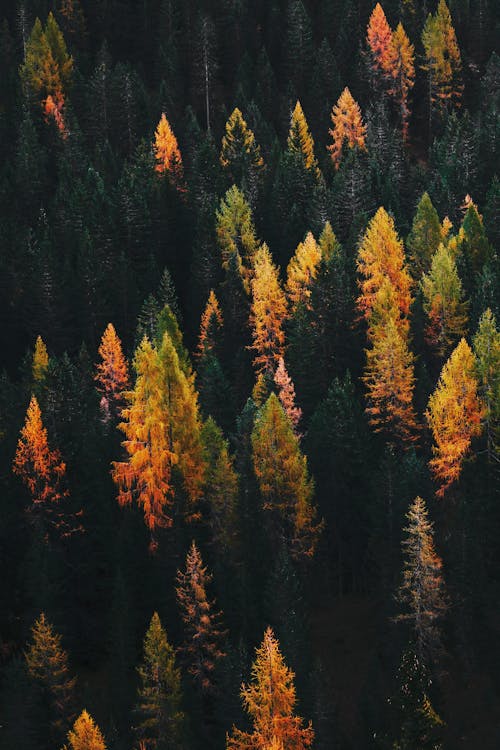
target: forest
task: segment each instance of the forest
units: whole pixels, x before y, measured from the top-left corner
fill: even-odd
[[[500,61],[498,0],[120,0],[1,0],[0,13],[0,749],[11,750],[494,750],[500,746]]]

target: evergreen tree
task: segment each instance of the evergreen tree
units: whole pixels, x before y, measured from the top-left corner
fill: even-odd
[[[495,317],[489,308],[481,316],[477,330],[473,340],[474,351],[476,358],[476,369],[479,385],[479,391],[484,407],[484,412],[483,416],[488,458],[491,463],[498,457],[500,446],[500,334],[497,328]]]
[[[226,123],[220,154],[220,162],[233,184],[247,189],[253,204],[255,204],[256,192],[259,180],[264,169],[264,163],[259,146],[256,142],[254,134],[245,121],[240,110],[236,107]]]
[[[423,273],[429,271],[432,259],[437,251],[439,246],[443,239],[441,226],[438,215],[427,192],[424,192],[417,206],[410,233],[407,239],[407,246],[409,253],[409,257],[414,278],[419,279]]]

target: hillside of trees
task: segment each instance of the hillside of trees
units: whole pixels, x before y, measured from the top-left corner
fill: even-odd
[[[500,746],[500,112],[499,2],[492,0],[198,0],[3,0],[0,9],[0,750],[494,750]]]

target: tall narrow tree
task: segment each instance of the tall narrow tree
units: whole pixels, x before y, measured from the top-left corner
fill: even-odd
[[[357,148],[361,150],[365,150],[366,127],[363,122],[360,107],[353,98],[347,86],[341,94],[336,104],[333,108],[331,114],[332,127],[329,131],[333,141],[327,148],[335,168],[339,168],[344,145],[350,149]]]
[[[128,365],[123,353],[120,339],[117,335],[113,325],[109,323],[103,334],[98,351],[101,360],[96,366],[96,373],[95,378],[98,390],[101,394],[101,408],[104,418],[110,414],[117,415],[123,403],[124,392],[128,390],[129,384]]]
[[[253,341],[252,349],[255,353],[254,364],[258,374],[265,372],[273,373],[279,358],[283,355],[285,338],[283,325],[287,315],[287,307],[286,298],[279,281],[278,269],[274,266],[269,249],[264,243],[255,254],[254,275],[252,282],[252,299],[250,320]]]

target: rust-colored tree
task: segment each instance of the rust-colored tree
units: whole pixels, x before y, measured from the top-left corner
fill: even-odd
[[[256,658],[252,668],[252,679],[250,683],[242,685],[241,694],[243,704],[252,722],[252,732],[247,732],[234,728],[227,738],[226,750],[305,750],[311,747],[314,739],[314,732],[311,724],[304,726],[301,718],[294,715],[296,696],[293,671],[287,667],[279,648],[279,644],[271,628],[267,628],[261,646],[256,649]]]
[[[113,326],[110,322],[103,334],[98,351],[101,360],[96,366],[96,373],[95,377],[97,388],[101,395],[101,408],[103,419],[107,421],[110,415],[117,416],[124,402],[124,393],[129,387],[129,378],[127,362],[123,354],[121,342]]]
[[[382,7],[378,2],[373,10],[368,23],[366,41],[368,50],[369,66],[375,84],[379,84],[386,82],[391,73],[392,59],[392,51],[391,47],[392,37],[392,32]]]
[[[434,456],[430,462],[432,472],[439,485],[436,495],[442,497],[452,484],[458,480],[465,459],[470,454],[472,439],[480,435],[483,409],[478,393],[478,382],[476,376],[476,359],[465,339],[462,339],[452,353],[442,370],[438,384],[434,392],[430,397],[426,413],[426,418],[434,439],[433,452]]]
[[[278,390],[278,396],[282,406],[291,423],[296,435],[300,437],[298,429],[302,414],[302,410],[296,405],[294,384],[287,371],[283,357],[279,357],[278,366],[274,375],[274,382]]]
[[[363,122],[360,107],[353,98],[347,86],[341,94],[336,104],[333,108],[331,114],[332,127],[329,131],[333,141],[327,148],[335,168],[339,168],[344,145],[351,149],[358,148],[362,150],[366,149],[365,142],[366,132],[366,128]]]

